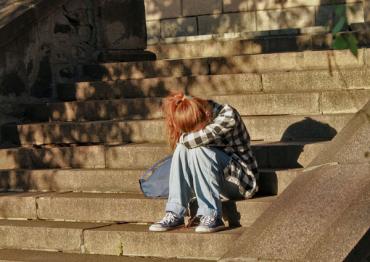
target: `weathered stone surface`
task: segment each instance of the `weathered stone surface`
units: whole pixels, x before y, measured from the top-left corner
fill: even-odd
[[[140,192],[138,180],[144,174],[145,170],[100,169],[47,169],[45,170],[6,170],[0,171],[0,191],[54,191],[61,192],[65,191],[84,192]]]
[[[181,1],[179,0],[145,0],[146,21],[147,20],[157,20],[169,18],[176,18],[181,16]]]
[[[105,168],[104,147],[98,146],[75,147],[71,146],[72,147],[48,148],[35,149],[29,148],[3,149],[0,150],[0,155],[5,156],[0,158],[0,169],[10,169],[35,168],[101,168]]]
[[[102,194],[96,193],[91,194],[87,193],[65,193],[63,194],[48,194],[38,197],[37,202],[38,210],[37,210],[39,218],[44,219],[75,221],[113,221],[136,222],[154,222],[160,220],[163,216],[166,200],[164,199],[154,199],[146,198],[141,194],[110,194],[106,193]],[[225,220],[245,226],[252,224],[268,207],[274,198],[257,198],[250,200],[236,201],[229,201],[224,203],[223,208],[223,216]]]
[[[150,96],[164,97],[168,95],[172,89],[180,89],[193,96],[199,96],[222,95],[239,93],[256,92],[262,89],[260,76],[256,74],[234,74],[232,75],[194,76],[190,77],[166,78],[154,78],[138,80],[97,82],[84,82],[68,85],[59,85],[58,90],[59,98],[63,100],[80,100],[103,99],[140,98]],[[49,104],[55,107],[55,111],[58,112],[60,107],[67,107],[67,105],[61,104]],[[54,119],[59,118],[56,115]],[[248,85],[245,84],[247,81]]]
[[[61,192],[71,191],[76,192],[120,193],[142,193],[138,181],[141,176],[145,173],[145,169],[128,170],[122,169],[48,169],[46,170],[5,170],[0,172],[0,192],[12,192],[29,191],[48,192],[52,191]],[[298,176],[300,169],[285,170],[277,171],[269,169],[260,169],[260,186],[259,193],[263,195],[277,195],[284,191],[287,186]],[[25,218],[25,215],[20,216]]]
[[[255,13],[248,12],[246,13],[238,13],[215,15],[207,15],[198,17],[199,34],[220,34],[228,32],[248,32],[256,30],[255,17]]]
[[[196,17],[189,17],[185,18],[167,19],[161,21],[161,37],[165,38],[167,37],[171,37],[186,36],[199,34],[198,33]]]
[[[106,164],[108,168],[122,168],[129,169],[142,168],[146,168],[150,166],[150,163],[154,163],[170,153],[171,152],[168,146],[160,144],[161,145],[151,144],[144,144],[142,145],[135,145],[119,146],[115,146],[107,148],[106,157]]]
[[[223,0],[223,11],[227,13],[230,12],[245,12],[250,10],[249,6],[251,1],[241,0]]]
[[[369,163],[370,152],[369,143],[369,139],[370,123],[369,119],[370,111],[370,102],[366,102],[368,103],[355,115],[335,138],[331,143],[329,147],[324,150],[322,154],[317,156],[310,164],[310,166],[320,165],[329,162],[333,161],[337,162],[341,164],[354,163]]]
[[[274,195],[280,195],[301,173],[302,169],[290,169],[288,170],[280,170],[276,171],[270,170],[260,170],[259,175],[260,173],[259,182],[259,194]]]
[[[305,141],[310,139],[317,140],[329,140],[335,136],[348,122],[353,115],[354,114],[333,114],[331,115],[317,115],[301,117],[303,116],[277,116],[263,117],[259,116],[243,118],[251,137],[253,140],[276,141]]]
[[[102,255],[80,254],[71,254],[59,252],[40,251],[8,249],[0,250],[0,262],[51,262],[49,261],[57,262],[119,262],[181,262],[190,262],[188,259],[166,258],[140,257],[122,256]],[[202,262],[205,260],[199,260],[191,259],[192,262]]]
[[[192,60],[168,60],[137,62],[115,63],[107,63],[96,65],[87,65],[83,66],[83,71],[84,77],[88,80],[101,80],[105,81],[109,80],[126,79],[137,79],[155,77],[166,77],[170,76],[174,77],[196,75],[203,75],[208,74],[209,71],[207,61],[206,59],[196,59]]]
[[[363,1],[364,5],[364,21],[366,22],[370,22],[370,2],[369,0],[365,0]]]
[[[104,147],[100,146],[83,146],[75,147],[47,148],[29,151],[30,156],[31,160],[31,166],[34,168],[100,168],[105,168]]]
[[[3,248],[26,249],[51,250],[69,252],[81,252],[81,235],[83,230],[86,229],[104,225],[105,224],[79,223],[67,223],[40,221],[24,221],[0,220],[0,247]]]
[[[149,45],[158,43],[161,37],[160,28],[160,22],[158,21],[148,21],[146,22],[147,38],[147,44]]]
[[[364,59],[365,63],[368,68],[370,65],[370,48],[366,49],[365,48]]]
[[[0,169],[10,169],[23,168],[27,168],[31,165],[30,160],[26,150],[18,149],[4,149],[0,150]]]
[[[339,17],[335,17],[335,12],[338,5],[325,5],[323,6],[317,6],[316,9],[316,25],[327,25],[336,21],[340,18]],[[347,18],[348,24],[356,23],[360,23],[364,22],[364,12],[363,5],[362,3],[358,3],[356,4],[346,5],[342,6],[345,8],[345,14]]]
[[[302,71],[278,73],[266,73],[262,74],[263,90],[268,92],[281,91],[290,91],[294,90],[298,91],[309,90],[322,90],[359,89],[370,89],[370,70],[366,69],[347,69],[349,70],[335,71],[329,71],[325,70],[315,71]]]
[[[237,247],[230,250],[224,257],[224,261],[229,261],[233,258],[244,257],[271,259],[302,260],[320,260],[331,259],[342,261],[351,253],[356,245],[368,230],[370,226],[368,218],[370,214],[368,209],[369,203],[370,168],[369,161],[369,126],[370,101],[354,117],[346,126],[310,164],[308,169],[292,183],[290,187],[283,192],[279,198],[241,238],[240,241],[247,237],[251,241],[241,249]],[[368,252],[356,257],[362,259],[368,256]]]
[[[210,57],[219,56],[229,56],[245,54],[252,54],[261,53],[264,49],[263,43],[267,42],[263,39],[261,40],[255,39],[251,40],[246,37],[247,39],[234,40],[230,39],[226,41],[220,41],[225,39],[219,39],[211,40],[215,35],[202,35],[196,37],[208,37],[208,39],[204,39],[204,41],[188,41],[176,43],[169,43],[161,45],[156,45],[148,46],[148,49],[156,54],[158,59],[165,59],[169,58],[173,59],[180,58]],[[169,40],[167,39],[163,39],[162,41]],[[253,35],[253,32],[249,33]],[[184,38],[190,38],[189,36]]]
[[[100,12],[101,40],[100,41],[103,48],[112,49],[145,49],[146,45],[145,13],[144,1],[120,0],[99,0]]]
[[[283,71],[311,70],[322,69],[333,70],[337,69],[354,68],[352,67],[358,68],[364,66],[364,49],[360,49],[358,58],[354,57],[348,50],[334,51],[312,51],[268,54],[250,55],[229,57],[225,58],[218,58],[210,59],[210,70],[211,74],[223,74],[247,72],[267,72],[274,71],[278,68]],[[326,57],[325,60],[321,58]]]
[[[315,7],[298,7],[294,8],[269,11],[256,11],[257,19],[257,30],[259,31],[279,29],[290,28],[298,28],[310,26],[313,26],[315,22]]]
[[[231,261],[231,258],[244,257],[267,259],[305,260],[309,257],[314,259],[316,253],[320,257],[334,257],[338,260],[343,260],[345,255],[350,252],[354,244],[359,240],[369,227],[369,221],[362,218],[369,216],[369,209],[362,210],[356,209],[362,206],[356,201],[361,201],[363,195],[368,187],[370,181],[368,164],[360,165],[328,165],[308,171],[294,181],[291,185],[260,218],[239,240],[244,242],[242,249],[236,246],[230,250],[224,257],[224,261]],[[353,216],[343,224],[347,226],[340,229],[330,227],[338,221],[338,225],[355,210],[359,211],[360,216]],[[350,234],[350,238],[339,238],[339,242],[332,238],[336,231],[341,235],[346,231]],[[327,242],[331,248],[330,253],[317,253],[328,247]],[[354,232],[351,228],[355,225],[360,226]],[[322,248],[316,249],[315,245],[320,243]],[[327,235],[330,242],[322,241]],[[343,183],[351,186],[343,187]],[[341,243],[341,245],[334,245],[334,243]]]
[[[295,168],[308,165],[319,152],[325,147],[325,143],[313,143],[291,142],[282,142],[276,143],[256,144],[252,146],[255,155],[260,168]],[[108,148],[106,158],[108,168],[122,168],[127,169],[142,168],[144,169],[149,167],[150,165],[170,154],[170,148],[162,144],[138,144],[140,145],[113,146]]]
[[[0,193],[0,219],[15,219],[19,218],[24,219],[37,219],[36,206],[36,197],[41,194],[35,193]]]
[[[333,223],[327,231],[327,234],[323,235],[310,250],[307,255],[308,260],[315,261],[328,261],[335,258],[339,260],[346,258],[347,261],[366,261],[370,254],[368,237],[364,236],[369,232],[370,199],[370,182],[361,193],[360,197],[351,203],[342,216]],[[364,241],[360,244],[358,240],[362,237]],[[347,221],[353,221],[355,217],[356,223],[350,223]],[[370,167],[367,168],[368,172],[370,172]],[[363,247],[356,247],[361,244]]]
[[[55,125],[49,124],[20,126],[18,130],[21,136],[21,142],[25,144],[32,143],[85,143],[89,142],[114,144],[121,143],[125,141],[132,142],[161,142],[166,141],[163,120],[140,120],[152,114],[136,114],[135,117],[139,121],[108,121],[77,123],[67,123]],[[276,141],[280,140],[287,141],[295,141],[311,139],[323,140],[324,139],[331,139],[348,121],[352,114],[330,114],[326,115],[286,116],[258,116],[244,117],[243,119],[253,140]],[[88,116],[80,117],[77,115],[53,117],[52,120],[71,121],[79,121],[88,119],[93,120],[101,120],[114,115],[98,116],[93,112]],[[58,129],[61,135],[44,134],[49,129]],[[159,114],[153,118],[162,117]],[[3,134],[10,139],[8,134]],[[7,132],[13,133],[12,129]],[[125,117],[121,114],[120,118]]]
[[[349,91],[344,92],[340,95],[336,94],[333,92],[323,92],[321,98],[321,106],[323,114],[336,113],[355,113],[363,107],[367,103],[370,98],[370,90],[369,89],[365,90]]]
[[[198,234],[193,232],[193,230],[182,230],[174,231],[170,234],[164,233],[155,233],[149,232],[146,225],[123,225],[115,225],[98,229],[90,230],[84,232],[86,252],[91,253],[118,255],[143,256],[154,256],[198,258],[217,259],[229,248],[229,244],[233,243],[233,240],[237,238],[242,230],[238,229],[229,230],[210,235],[206,234]],[[141,246],[136,244],[141,242]]]
[[[221,13],[222,11],[222,0],[205,0],[201,1],[195,0],[185,0],[187,1],[183,1],[183,7],[182,5],[183,11],[183,15],[186,16],[193,16],[210,14],[214,14]]]
[[[277,1],[249,1],[247,0],[248,4],[249,10],[259,10],[280,9],[288,9],[294,7],[302,7],[302,13],[304,9],[305,8],[322,4],[323,1],[317,0],[313,0],[309,1],[305,0],[289,0],[281,2]]]
[[[319,100],[319,93],[309,93],[303,94],[297,93],[275,94],[262,93],[260,94],[252,94],[245,96],[213,96],[214,100],[223,103],[227,103],[238,109],[239,113],[242,115],[258,115],[281,114],[318,114],[320,111],[318,102]]]

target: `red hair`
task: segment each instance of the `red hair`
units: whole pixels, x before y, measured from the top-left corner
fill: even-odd
[[[165,120],[168,134],[168,140],[173,150],[176,146],[177,141],[178,142],[179,138],[183,132],[185,133],[199,130],[203,128],[209,121],[211,116],[211,112],[209,102],[206,100],[194,97],[185,96],[183,92],[180,91],[167,96],[164,100],[163,108],[165,116]]]

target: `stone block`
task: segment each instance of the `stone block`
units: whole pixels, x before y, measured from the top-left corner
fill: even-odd
[[[364,64],[364,53],[365,49],[359,49],[357,57],[352,54],[350,50],[321,51],[307,51],[303,52],[301,56],[298,56],[300,68],[308,70],[317,69],[338,70],[354,68],[361,68]]]
[[[21,170],[17,171],[11,170],[0,171],[0,175],[2,178],[0,182],[0,191],[30,191],[47,192],[52,191],[63,192],[67,191],[80,192],[133,192],[137,193],[141,192],[139,186],[138,181],[144,172],[146,170],[128,170],[96,169],[65,169],[46,169],[44,170]]]
[[[153,61],[137,62],[115,63],[111,63],[95,65],[89,65],[83,66],[83,70],[84,80],[90,81],[93,80],[101,80],[105,81],[109,80],[126,79],[137,79],[159,77],[165,77],[169,76],[173,77],[197,75],[204,75],[209,73],[208,63],[207,59],[201,59],[187,60],[163,60]]]
[[[166,201],[163,199],[149,199],[140,194],[129,195],[127,194],[112,194],[106,193],[102,194],[96,193],[67,193],[63,194],[52,194],[37,198],[38,208],[38,214],[41,219],[49,219],[81,221],[114,221],[137,222],[154,222],[161,219],[163,215],[164,206]]]
[[[0,169],[10,169],[29,168],[30,166],[30,159],[28,153],[26,149],[1,149],[0,152]]]
[[[148,21],[146,22],[147,38],[147,43],[148,45],[155,44],[159,43],[161,37],[160,28],[160,21]]]
[[[363,1],[364,5],[364,21],[366,22],[370,22],[370,2],[369,0],[365,0]]]
[[[124,257],[120,256],[112,256],[110,255],[106,256],[102,255],[82,254],[76,254],[60,252],[41,251],[27,250],[5,249],[0,250],[0,257],[2,258],[1,262],[27,262],[51,262],[49,261],[58,262],[98,262],[122,262],[122,258],[126,262],[159,262],[163,261],[163,258],[132,257],[128,256]],[[171,259],[166,258],[165,261],[168,262],[188,262],[188,259],[179,259],[175,258]],[[192,259],[192,262],[202,262],[205,260]]]
[[[256,18],[257,24],[256,26],[258,31],[273,30],[279,29],[294,28],[299,28],[313,26],[315,22],[315,7],[297,7],[295,8],[291,8],[278,10],[260,11],[256,11]]]
[[[322,0],[295,0],[275,1],[257,1],[250,0],[244,2],[248,2],[248,9],[251,10],[266,10],[283,9],[287,9],[297,7],[302,7],[302,11],[307,9],[308,11],[309,7],[316,6],[322,4]]]
[[[273,72],[262,74],[263,90],[267,92],[286,91],[307,91],[334,90],[357,89],[370,89],[370,70],[364,69],[349,69],[341,71],[332,71],[320,70],[302,71],[278,73]]]
[[[100,20],[97,22],[101,25],[100,44],[103,48],[112,49],[145,49],[146,47],[145,9],[143,1],[129,0],[100,0],[101,7],[100,8]]]
[[[212,35],[202,35],[198,37],[209,37],[208,41],[197,41],[181,43],[176,43],[164,45],[156,45],[148,47],[148,51],[151,51],[157,55],[157,59],[169,59],[205,57],[226,56],[231,56],[245,54],[253,54],[260,53],[263,49],[261,42],[263,42],[263,39],[257,39],[249,40],[251,38],[255,37],[255,35],[252,36],[248,35],[243,37],[250,38],[236,41],[231,40],[225,41],[215,40],[211,40]],[[251,33],[245,33],[248,34],[253,34]]]
[[[193,16],[211,14],[218,14],[222,12],[222,0],[205,0],[201,1],[195,0],[184,0],[182,8],[183,8],[183,15],[186,16]]]
[[[361,109],[368,101],[370,98],[370,90],[368,89],[366,90],[347,91],[337,92],[323,92],[321,95],[321,109],[323,114],[346,113],[355,113]]]
[[[126,145],[128,146],[114,146],[107,149],[106,155],[107,167],[110,168],[140,169],[140,168],[144,169],[150,167],[152,164],[170,154],[171,152],[169,146],[145,144],[144,145],[134,146]]]
[[[310,164],[310,166],[322,165],[323,164],[334,161],[340,163],[346,164],[359,163],[369,163],[370,152],[369,145],[369,140],[370,124],[369,120],[370,110],[370,106],[369,97],[367,97],[367,103],[348,123],[342,130],[333,140],[328,148],[325,149],[322,154],[317,156]],[[349,101],[352,98],[346,97]]]
[[[222,261],[235,261],[239,258],[249,257],[270,260],[299,260],[324,261],[328,258],[338,261],[343,261],[348,254],[369,228],[368,208],[362,209],[369,202],[362,200],[364,194],[368,195],[370,180],[368,164],[338,165],[333,164],[306,171],[294,181],[252,227],[246,231],[239,239],[243,244],[243,248],[237,245],[229,250]],[[350,216],[350,214],[359,214],[359,216]],[[343,187],[343,183],[350,186]],[[319,260],[313,254],[318,255]],[[326,249],[321,247],[331,247]]]
[[[369,257],[370,253],[369,246],[369,230],[370,200],[370,185],[369,183],[361,193],[359,201],[354,201],[341,217],[333,223],[327,231],[327,233],[322,236],[310,250],[307,256],[307,260],[316,261],[327,261],[333,259],[352,261],[366,261],[365,259]],[[368,171],[370,174],[370,166],[368,166]],[[366,166],[364,166],[365,170],[366,173]]]
[[[72,252],[74,253],[81,252],[80,247],[82,243],[81,240],[81,235],[84,229],[86,229],[104,225],[105,224],[79,223],[35,221],[20,221],[2,220],[0,223],[0,248],[48,250],[68,252]]]
[[[207,34],[220,34],[230,32],[248,32],[256,30],[255,17],[255,13],[251,12],[246,12],[242,13],[238,13],[215,15],[210,15],[202,16],[198,17],[199,35]]]
[[[347,18],[348,24],[355,23],[360,23],[364,22],[364,13],[363,4],[361,3],[356,3],[358,4],[342,5],[330,5],[320,6],[316,7],[316,18],[315,25],[323,26],[327,26],[337,22],[339,18],[335,16],[335,12],[338,7],[342,7],[346,9],[345,13]]]
[[[146,18],[147,21],[152,20],[157,20],[171,18],[176,18],[181,16],[181,0],[145,0],[145,4]]]
[[[161,21],[161,38],[174,37],[184,36],[197,35],[198,33],[197,25],[197,21],[196,17],[190,17],[186,18],[168,19]]]
[[[34,168],[105,168],[104,147],[102,146],[82,146],[76,147],[70,146],[72,147],[65,147],[55,148],[55,147],[40,149],[29,149],[27,152],[31,160],[29,161],[31,162],[30,166]]]
[[[252,140],[275,141],[297,141],[318,140],[330,140],[344,127],[352,116],[352,114],[334,114],[330,115],[317,115],[301,117],[303,116],[267,116],[263,117],[259,116],[243,117],[244,122],[248,128]]]
[[[0,219],[37,219],[36,206],[36,197],[41,194],[37,193],[0,193]]]
[[[158,233],[154,234],[148,231],[148,225],[137,225],[124,224],[120,225],[114,225],[98,229],[84,231],[84,244],[87,253],[96,254],[122,255],[139,256],[154,256],[161,257],[165,256],[181,258],[200,258],[217,259],[229,248],[229,244],[233,243],[233,240],[237,238],[240,233],[240,228],[221,232],[217,234],[213,234],[210,238],[208,234],[198,234],[191,230],[187,229],[181,230],[172,234],[162,233]],[[140,246],[136,244],[141,242]]]
[[[227,13],[232,12],[245,12],[250,10],[251,2],[253,1],[249,0],[223,0],[223,12]]]
[[[366,48],[368,49],[365,49],[364,60],[365,63],[368,68],[370,67],[370,48]]]
[[[309,114],[319,114],[319,93],[312,93],[304,94],[300,93],[276,94],[270,94],[264,93],[262,94],[252,94],[244,96],[216,97],[218,96],[213,97],[215,101],[222,103],[227,103],[238,109],[238,110],[241,115],[262,115],[295,114],[300,114],[304,115]]]

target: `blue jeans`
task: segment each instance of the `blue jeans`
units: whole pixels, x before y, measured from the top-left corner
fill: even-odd
[[[224,168],[230,163],[231,157],[221,150],[216,148],[208,147],[200,147],[189,149],[178,143],[173,155],[170,173],[169,186],[169,196],[166,208],[166,212],[170,211],[180,216],[184,216],[186,212],[189,201],[195,194],[199,207],[196,215],[212,215],[221,216],[222,211],[221,198],[221,194],[230,199],[237,199],[242,197],[238,189],[235,185],[228,182],[224,179],[223,172]]]

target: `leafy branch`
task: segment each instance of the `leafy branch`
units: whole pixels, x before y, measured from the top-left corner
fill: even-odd
[[[335,18],[339,18],[334,25],[331,31],[333,35],[333,41],[332,45],[333,49],[341,50],[345,49],[349,49],[352,53],[353,55],[357,57],[358,55],[358,41],[356,37],[355,37],[353,33],[341,33],[344,29],[348,28],[348,23],[346,13],[346,9],[344,5],[341,5],[336,7],[335,14]]]

